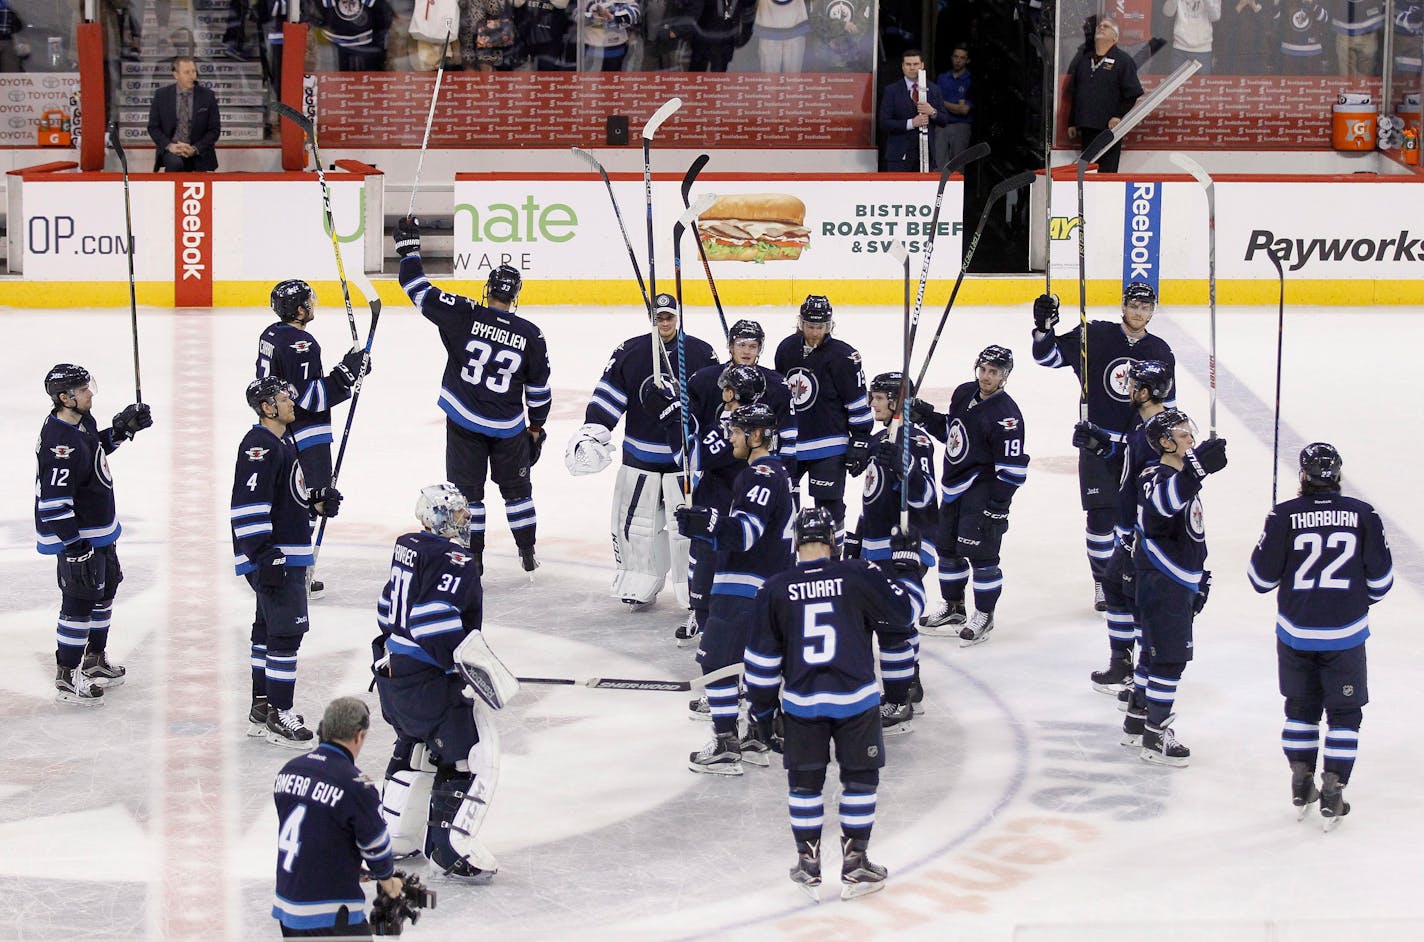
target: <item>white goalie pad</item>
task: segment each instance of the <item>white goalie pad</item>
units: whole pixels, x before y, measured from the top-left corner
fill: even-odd
[[[485,816],[489,809],[499,776],[500,740],[493,713],[481,700],[475,699],[471,705],[479,741],[469,752],[468,763],[473,782],[451,823],[449,836],[452,848],[476,867],[492,874],[498,869],[497,859],[477,840]]]
[[[663,507],[664,480],[676,481],[676,475],[651,472],[622,465],[618,472],[610,518],[610,526],[617,569],[610,592],[613,598],[643,602],[652,601],[664,588],[670,561],[669,536],[666,528],[671,516]]]
[[[469,633],[453,653],[455,667],[467,684],[466,695],[473,699],[482,700],[495,710],[502,709],[521,689],[518,680],[492,652],[480,631],[476,630]]]
[[[588,423],[580,427],[571,438],[566,448],[565,457],[566,468],[572,475],[579,476],[597,473],[607,467],[611,462],[611,434],[610,430],[596,423]]]
[[[387,828],[393,854],[400,858],[423,852],[428,820],[428,814],[436,767],[429,761],[426,747],[423,743],[415,745],[410,758],[412,769],[399,771],[387,777],[382,789],[381,800],[381,813]]]
[[[675,509],[690,500],[683,493],[679,474],[663,475],[662,490],[666,532],[668,537],[671,562],[671,574],[676,598],[683,609],[690,606],[689,591],[690,540],[678,534],[675,519]]]

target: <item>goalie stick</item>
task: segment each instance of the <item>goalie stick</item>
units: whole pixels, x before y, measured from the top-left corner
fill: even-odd
[[[645,192],[646,221],[648,256],[648,290],[650,298],[656,297],[654,216],[653,205],[651,169],[651,144],[660,126],[682,106],[682,99],[674,97],[658,108],[645,124],[641,134],[643,161],[643,176]],[[652,353],[652,365],[655,382],[661,382],[661,344],[655,344]],[[649,321],[655,320],[653,307],[649,306]]]
[[[635,679],[594,677],[581,682],[568,678],[532,677],[517,677],[520,683],[549,685],[582,686],[600,689],[666,691],[674,692],[705,688],[709,684],[731,677],[740,676],[744,668],[743,663],[739,662],[687,681],[660,679]]]

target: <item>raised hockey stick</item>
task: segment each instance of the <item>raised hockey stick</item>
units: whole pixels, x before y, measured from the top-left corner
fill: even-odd
[[[690,226],[695,228],[697,218],[715,202],[716,194],[704,194],[684,211],[675,224],[673,233],[675,286],[678,309],[678,327],[676,343],[677,369],[680,403],[681,438],[683,459],[682,489],[685,498],[690,494],[691,481],[689,421],[688,416],[690,406],[687,382],[685,348],[685,315],[682,296],[682,272],[681,241],[685,230]],[[658,348],[662,345],[654,322],[652,341]]]
[[[1056,103],[1057,77],[1055,66],[1055,51],[1052,43],[1055,12],[1049,2],[1045,2],[1040,10],[1039,30],[1028,37],[1039,55],[1043,75],[1041,108],[1043,115],[1043,161],[1045,184],[1044,217],[1043,223],[1045,294],[1052,295],[1050,262],[1052,243],[1052,158],[1054,138],[1054,119]]]
[[[903,270],[904,293],[902,376],[899,399],[899,416],[903,442],[902,457],[902,468],[904,472],[901,483],[900,506],[900,524],[902,533],[908,533],[908,484],[911,456],[908,430],[904,427],[908,419],[909,377],[911,350],[911,310],[910,265],[908,250],[904,242],[896,239],[889,247],[890,254],[899,262]]]
[[[632,267],[650,319],[653,311],[651,298],[641,272],[634,250],[606,169],[594,155],[578,147],[571,147],[573,154],[587,163],[600,174],[606,187],[614,213],[617,224],[624,241]]]
[[[654,221],[651,173],[651,144],[661,125],[681,107],[683,101],[675,96],[658,108],[645,124],[641,133],[643,160],[643,174],[645,193],[646,221],[648,248],[648,289],[650,297],[656,295]],[[658,374],[657,352],[654,350],[654,376]]]
[[[1076,163],[1078,274],[1080,346],[1080,421],[1086,422],[1088,418],[1089,375],[1088,370],[1088,324],[1086,304],[1085,174],[1090,163],[1089,154],[1099,155],[1111,145],[1114,133],[1110,130],[1104,130],[1089,144]]]
[[[416,197],[432,127],[437,103],[445,69],[446,57],[452,32],[452,21],[450,17],[445,17],[447,32],[442,48],[441,57],[433,90],[414,178],[412,182],[407,217],[413,217]]]
[[[142,404],[137,315],[131,200],[127,159],[120,137],[118,123],[113,123],[109,129],[109,141],[115,152],[120,164],[123,184],[127,248],[128,283],[129,287],[135,388],[135,401]]]
[[[1284,291],[1285,287],[1284,272],[1281,259],[1273,249],[1266,252],[1276,270],[1279,286],[1278,319],[1274,400],[1274,419],[1272,473],[1272,506],[1277,503],[1280,435],[1280,429],[1284,308]]]
[[[353,345],[360,343],[347,279],[342,258],[331,203],[330,190],[325,177],[317,141],[314,123],[303,113],[283,102],[273,102],[273,107],[279,116],[291,120],[301,128],[308,141],[316,167],[316,172],[322,193],[324,219],[330,236]]]
[[[980,142],[948,160],[940,175],[930,223],[930,231],[928,236],[911,318],[909,346],[913,349],[938,228],[938,220],[946,187],[953,174],[959,172],[970,163],[986,156],[992,151],[988,142]]]
[[[992,209],[1005,195],[1032,183],[1035,177],[1034,171],[1025,171],[998,183],[990,191],[973,235],[964,255],[958,276],[935,332],[914,386],[916,390],[921,388],[927,373],[931,359],[938,345],[948,318],[956,299]]]
[[[727,320],[699,231],[694,230],[698,251],[704,272],[723,332],[725,340],[729,334]],[[693,182],[708,161],[708,155],[702,154],[696,158],[684,177],[682,185],[682,197],[685,208],[690,206],[690,190]]]
[[[1091,164],[1119,142],[1201,68],[1201,62],[1190,59],[1168,76],[1162,83],[1140,99],[1121,119],[1117,125],[1101,134],[1081,153],[1080,162]]]
[[[1198,163],[1182,153],[1175,152],[1170,155],[1171,161],[1189,173],[1203,188],[1206,194],[1208,218],[1209,316],[1209,438],[1217,438],[1217,433],[1216,304],[1216,236],[1214,198],[1214,180]]]
[[[580,682],[571,678],[517,677],[519,683],[573,686],[579,685],[600,689],[666,691],[678,692],[704,688],[717,681],[742,675],[744,664],[739,662],[687,681],[656,679],[629,679],[596,677]]]

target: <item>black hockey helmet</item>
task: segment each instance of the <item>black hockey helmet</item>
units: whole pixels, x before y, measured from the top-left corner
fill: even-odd
[[[1339,488],[1343,461],[1337,449],[1329,443],[1317,442],[1306,445],[1300,453],[1299,460],[1300,470],[1305,479],[1312,485]]]
[[[1002,345],[991,344],[983,349],[976,358],[975,365],[976,370],[980,365],[987,364],[996,366],[1002,371],[1002,380],[1006,381],[1014,366],[1012,351]]]
[[[817,506],[809,506],[801,509],[796,516],[795,525],[796,547],[809,543],[820,543],[832,547],[836,545],[836,526],[834,518],[828,509]]]
[[[740,319],[733,324],[728,333],[728,340],[729,346],[739,340],[746,339],[752,339],[764,345],[765,333],[760,324],[748,319]]]
[[[316,293],[308,283],[300,279],[288,279],[278,283],[272,290],[270,297],[271,308],[281,321],[288,322],[300,320],[300,308],[306,307],[314,311],[317,304]]]
[[[1123,291],[1122,302],[1125,305],[1131,301],[1137,301],[1149,303],[1155,306],[1158,302],[1158,296],[1156,291],[1150,284],[1140,281],[1135,281],[1126,285]]]
[[[671,294],[663,292],[657,294],[653,299],[653,314],[654,318],[665,314],[669,314],[675,317],[679,315],[680,309],[677,299]]]
[[[735,364],[725,369],[719,378],[718,385],[720,389],[731,389],[738,402],[743,405],[759,402],[766,393],[766,377],[757,366]]]
[[[869,385],[870,392],[881,392],[887,394],[893,402],[898,403],[902,390],[904,377],[901,371],[890,371],[878,374],[873,377]],[[910,397],[915,394],[912,387],[909,392]]]
[[[1139,360],[1131,362],[1128,372],[1130,380],[1139,388],[1147,389],[1152,400],[1159,402],[1164,401],[1170,396],[1174,385],[1171,369],[1164,362],[1156,360]]]
[[[833,312],[832,307],[827,297],[813,294],[806,297],[801,306],[799,312],[800,320],[805,323],[826,324],[832,322]]]
[[[758,429],[772,433],[777,427],[776,416],[770,407],[762,403],[743,404],[732,412],[730,419],[730,426],[747,431]]]
[[[522,277],[519,271],[511,265],[502,264],[491,271],[487,279],[486,288],[487,296],[505,303],[512,304],[517,298],[522,288]]]
[[[263,416],[261,405],[265,403],[272,405],[276,409],[276,397],[284,391],[295,404],[298,397],[297,389],[290,383],[278,376],[266,376],[251,380],[246,389],[246,402],[259,416]]]
[[[59,396],[92,383],[92,376],[87,369],[77,365],[68,363],[60,363],[51,368],[45,376],[44,385],[45,390],[56,406],[60,405]]]
[[[1191,419],[1182,411],[1178,409],[1166,409],[1149,418],[1143,427],[1150,446],[1160,456],[1164,451],[1161,443],[1161,439],[1170,437],[1173,429],[1184,424],[1191,424]]]

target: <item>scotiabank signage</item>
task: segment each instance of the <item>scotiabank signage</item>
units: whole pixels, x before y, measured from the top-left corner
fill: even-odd
[[[212,215],[211,184],[200,179],[175,181],[175,233],[174,238],[175,306],[210,306],[212,302],[213,273],[212,260]]]

